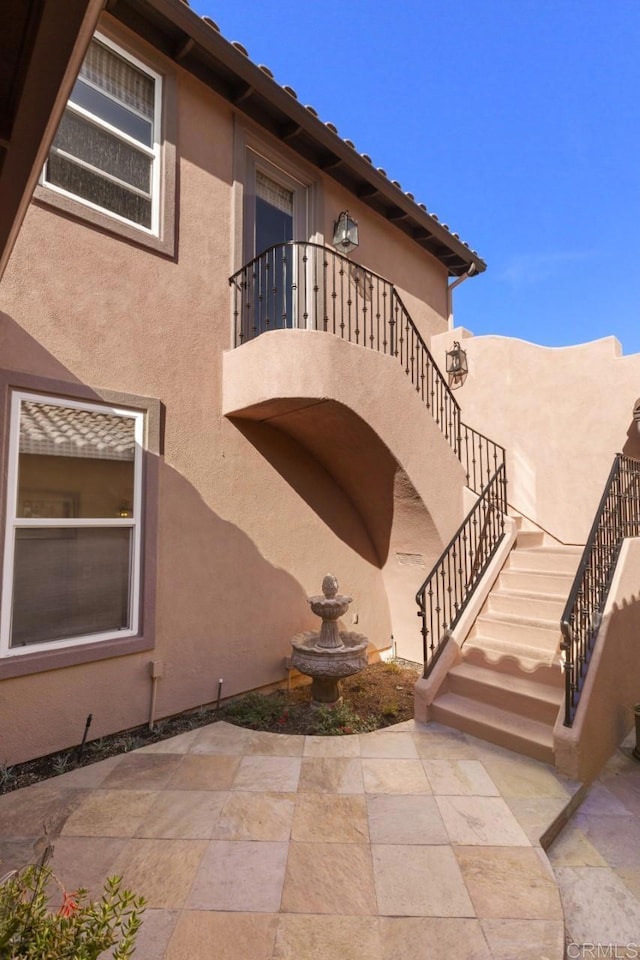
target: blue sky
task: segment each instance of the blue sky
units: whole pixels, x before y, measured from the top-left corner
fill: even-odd
[[[453,3],[412,0],[384,4],[376,0],[281,0],[276,4],[246,0],[191,0],[194,9],[215,19],[227,39],[243,42],[253,60],[270,67],[279,83],[292,85],[303,103],[314,105],[322,119],[336,124],[341,136],[349,139],[479,252],[489,265],[485,274],[462,284],[455,293],[456,322],[479,334],[498,333],[557,347],[615,334],[627,354],[640,351],[640,4],[635,0],[463,0]]]

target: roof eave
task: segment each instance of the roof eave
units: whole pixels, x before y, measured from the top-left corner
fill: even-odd
[[[318,117],[312,109],[301,104],[293,93],[278,84],[266,70],[252,62],[242,47],[226,40],[211,21],[203,20],[181,0],[108,0],[107,10],[134,30],[140,31],[145,21],[148,28],[144,35],[165,53],[214,89],[238,109],[355,194],[358,199],[386,218],[441,262],[451,276],[461,276],[473,265],[477,274],[487,269],[485,261],[445,225],[440,222],[380,170]]]
[[[14,58],[11,76],[14,92],[10,102],[2,100],[2,128],[0,135],[0,279],[4,271],[56,130],[103,6],[103,0],[67,0],[63,16],[56,2],[36,3],[30,0],[29,4],[20,3],[25,29],[19,46],[9,51]],[[16,16],[17,0],[2,13],[8,17]]]

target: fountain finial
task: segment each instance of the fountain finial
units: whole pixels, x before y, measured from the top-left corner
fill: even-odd
[[[326,598],[332,598],[336,596],[339,586],[337,578],[333,574],[328,574],[323,578],[322,585],[322,589],[323,593]]]

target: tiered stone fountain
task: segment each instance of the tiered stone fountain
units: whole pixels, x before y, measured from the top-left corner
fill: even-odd
[[[329,574],[324,577],[322,585],[323,595],[308,598],[312,611],[323,620],[320,631],[309,631],[298,634],[291,641],[293,649],[291,664],[302,673],[312,678],[311,694],[313,702],[324,705],[334,704],[340,700],[339,680],[352,675],[367,667],[368,638],[358,633],[338,631],[337,620],[346,613],[352,601],[351,597],[338,594],[338,580]]]

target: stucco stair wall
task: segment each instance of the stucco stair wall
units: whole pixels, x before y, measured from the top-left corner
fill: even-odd
[[[329,473],[357,510],[376,550],[370,561],[381,569],[393,634],[399,655],[409,658],[422,656],[416,613],[415,592],[464,517],[465,471],[449,441],[396,358],[348,342],[326,332],[299,329],[270,331],[223,355],[223,413],[237,423],[253,421],[285,433],[306,450]],[[417,559],[419,566],[400,566],[398,555]],[[332,557],[318,558],[322,569],[330,567]]]
[[[559,622],[581,555],[581,547],[561,546],[529,521],[516,517],[519,528],[516,542],[461,650],[461,661],[452,666],[429,711],[430,718],[543,761],[554,763],[554,725],[563,702],[563,683],[559,655],[560,633]]]

